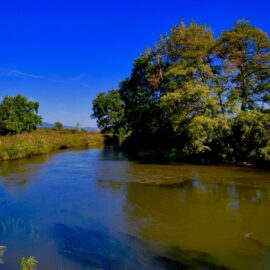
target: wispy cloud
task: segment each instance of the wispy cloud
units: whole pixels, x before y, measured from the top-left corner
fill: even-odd
[[[68,83],[70,82],[82,80],[83,78],[87,76],[88,75],[84,73],[71,77],[60,77],[58,78],[50,76],[44,76],[31,73],[29,73],[16,69],[0,69],[0,76],[16,78],[27,78],[31,79],[40,80],[58,83]]]
[[[92,89],[93,87],[86,83],[84,83],[81,85],[85,88]]]
[[[24,72],[19,70],[14,69],[10,70],[7,70],[5,74],[3,74],[9,77],[16,77],[25,78],[42,79],[49,79],[46,77],[40,76],[33,74]]]

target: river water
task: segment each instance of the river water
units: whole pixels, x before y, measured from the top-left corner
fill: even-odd
[[[19,270],[21,257],[34,256],[38,261],[37,270],[128,269],[249,269],[259,270],[270,269],[270,171],[259,169],[225,166],[175,165],[143,164],[128,160],[123,153],[108,148],[76,151],[66,151],[24,160],[4,162],[0,163],[0,244],[7,247],[5,254],[0,257],[0,270]]]

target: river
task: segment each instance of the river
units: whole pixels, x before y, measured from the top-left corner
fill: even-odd
[[[3,162],[0,165],[0,244],[8,248],[1,258],[1,270],[19,270],[21,257],[34,256],[38,261],[37,270],[130,269],[230,269],[258,270],[270,269],[270,171],[249,168],[228,166],[207,166],[179,164],[175,165],[143,164],[128,160],[123,153],[108,148],[76,151],[65,151],[23,160]]]

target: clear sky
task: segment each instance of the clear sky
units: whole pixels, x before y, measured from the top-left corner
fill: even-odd
[[[128,76],[134,59],[159,38],[159,34],[165,33],[182,19],[188,23],[192,20],[209,25],[214,29],[216,35],[233,26],[236,20],[245,18],[270,34],[270,0],[243,1],[239,0],[203,0],[162,0],[52,0],[2,0],[0,7],[0,96],[22,94],[41,103],[40,112],[46,122],[54,122],[58,120],[69,125],[74,125],[78,121],[84,126],[96,126],[95,121],[90,119],[92,99],[101,91],[107,91],[118,86],[119,81]]]

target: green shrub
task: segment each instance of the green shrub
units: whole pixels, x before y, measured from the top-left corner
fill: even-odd
[[[234,148],[234,156],[238,159],[244,160],[248,158],[252,160],[270,161],[270,115],[262,113],[255,111],[250,111],[248,112],[241,112],[238,117],[235,118],[232,124],[232,129],[234,135],[232,139],[232,144]]]

